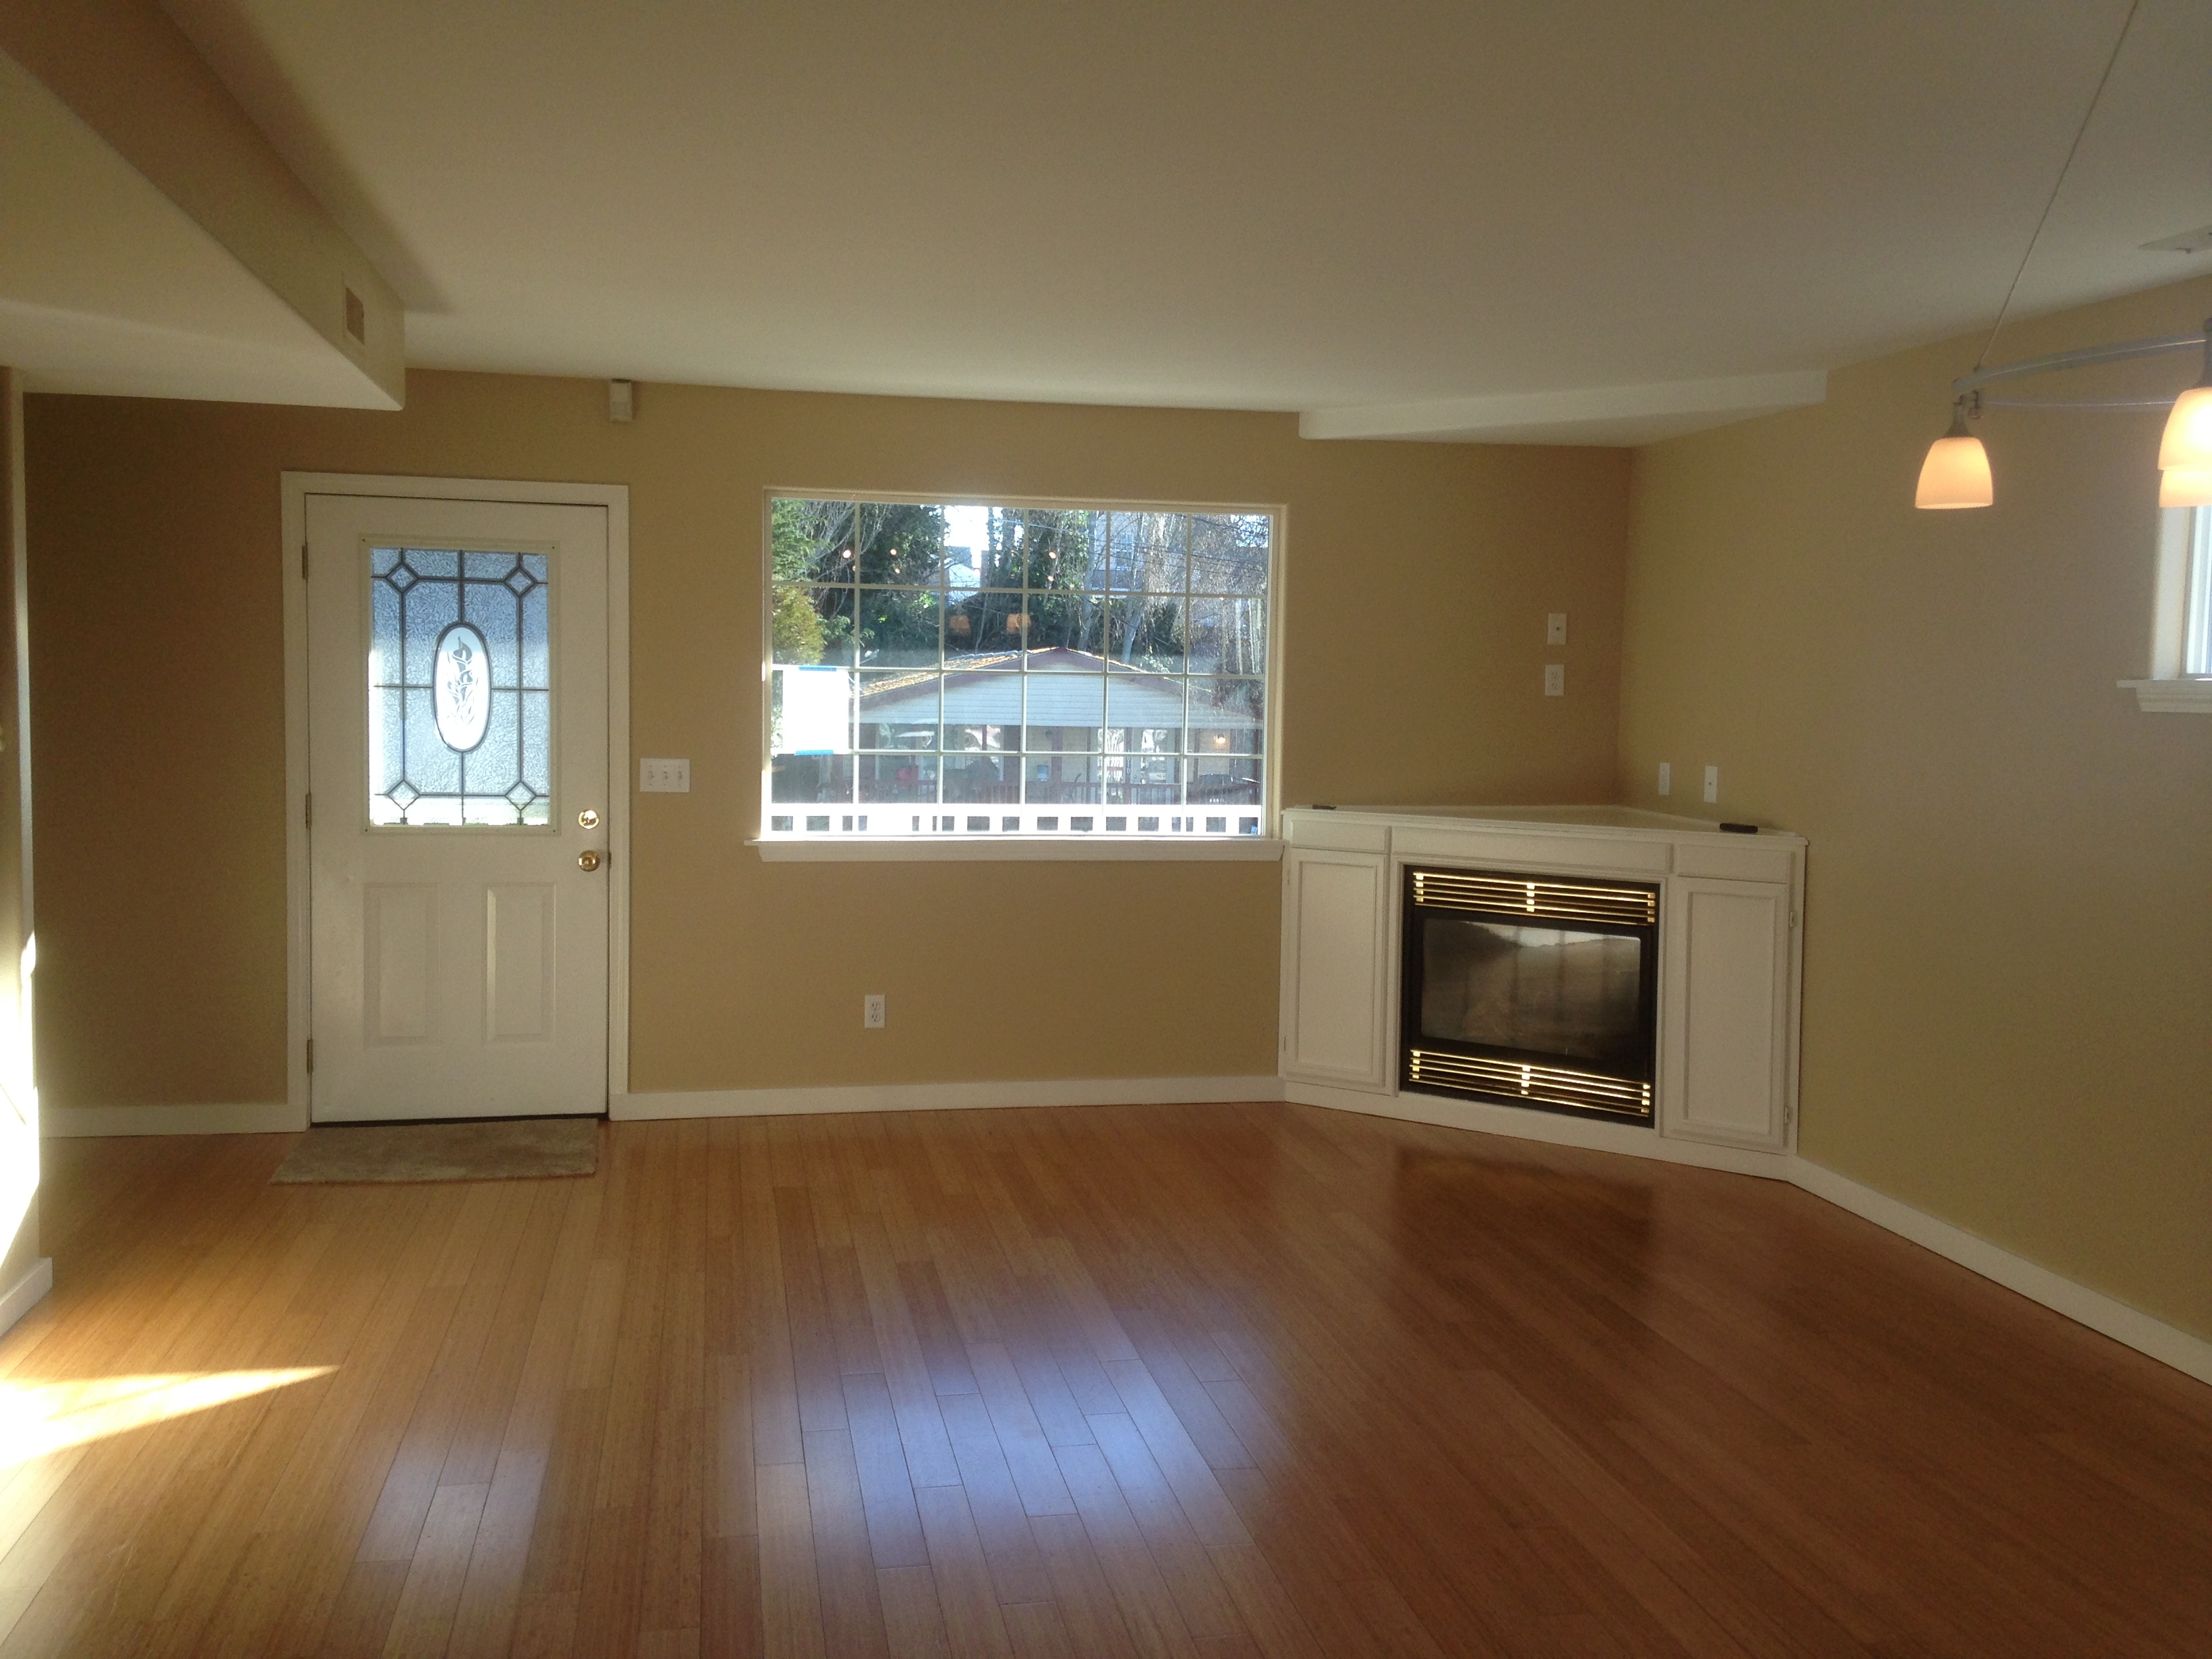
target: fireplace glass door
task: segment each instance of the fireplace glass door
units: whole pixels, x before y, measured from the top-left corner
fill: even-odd
[[[1486,872],[1412,869],[1406,872],[1401,1084],[1406,1087],[1609,1117],[1650,1121],[1656,1002],[1657,891],[1650,887]]]

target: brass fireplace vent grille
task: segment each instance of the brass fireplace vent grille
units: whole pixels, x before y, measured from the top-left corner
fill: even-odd
[[[1408,1052],[1409,1082],[1527,1099],[1649,1120],[1652,1115],[1651,1085],[1565,1068],[1437,1052],[1413,1047]]]
[[[1448,908],[1561,920],[1648,926],[1656,923],[1657,896],[1644,889],[1565,882],[1552,882],[1475,872],[1449,872],[1417,870],[1413,872],[1413,902],[1417,907]]]

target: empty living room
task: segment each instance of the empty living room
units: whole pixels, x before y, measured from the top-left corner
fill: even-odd
[[[0,0],[0,1656],[1013,1659],[2203,1659],[2212,1645],[2212,8],[2200,0],[1780,3],[852,5],[422,0]]]

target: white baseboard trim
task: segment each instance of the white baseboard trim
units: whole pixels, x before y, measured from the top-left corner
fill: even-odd
[[[1291,1101],[1310,1105],[1646,1158],[1791,1182],[2112,1339],[2212,1385],[2212,1344],[1802,1157],[1669,1140],[1644,1129],[1476,1102],[1414,1094],[1387,1095],[1259,1076],[1205,1076],[623,1093],[611,1097],[610,1116],[617,1121],[1017,1107]],[[203,1105],[63,1108],[48,1105],[40,1116],[43,1134],[56,1137],[297,1132],[307,1127],[302,1113],[284,1102]],[[0,1332],[52,1289],[52,1261],[45,1258],[0,1297]]]
[[[1781,1180],[1790,1179],[1789,1155],[1664,1139],[1655,1129],[1487,1103],[1407,1092],[1391,1095],[1288,1080],[1281,1085],[1282,1097],[1301,1103],[1449,1127],[1543,1141]]]
[[[15,1285],[0,1295],[0,1334],[13,1328],[32,1308],[52,1291],[54,1280],[52,1258],[39,1258]]]
[[[57,1107],[49,1100],[43,1106],[40,1126],[43,1137],[57,1138],[298,1132],[308,1127],[304,1112],[285,1102],[175,1105]]]
[[[615,1121],[992,1108],[1277,1101],[1284,1097],[1283,1085],[1275,1076],[1205,1076],[702,1091],[644,1091],[612,1096],[609,1115]]]
[[[1669,1140],[1649,1130],[1484,1103],[1407,1093],[1394,1096],[1286,1080],[1282,1097],[1297,1103],[1785,1180],[2082,1325],[2201,1381],[2212,1384],[2212,1343],[2169,1324],[1803,1158]]]
[[[2098,1292],[1961,1229],[1801,1157],[1794,1160],[1791,1178],[1800,1187],[2088,1328],[2205,1382],[2212,1384],[2212,1343],[2175,1328],[2101,1292]]]

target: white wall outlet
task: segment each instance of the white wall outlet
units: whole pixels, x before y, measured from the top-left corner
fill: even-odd
[[[1544,695],[1547,696],[1564,696],[1565,689],[1565,666],[1562,664],[1547,664],[1544,670]]]
[[[1705,769],[1704,787],[1704,800],[1708,803],[1717,803],[1719,792],[1719,768],[1716,765],[1709,765]]]
[[[1671,764],[1663,761],[1658,763],[1657,773],[1657,793],[1662,796],[1671,795]]]
[[[690,793],[690,765],[688,758],[641,758],[640,763],[639,788],[641,793]]]
[[[886,996],[881,994],[864,995],[864,1028],[873,1030],[885,1029],[886,1024]]]
[[[1546,644],[1561,646],[1567,644],[1567,614],[1563,612],[1547,614]]]

